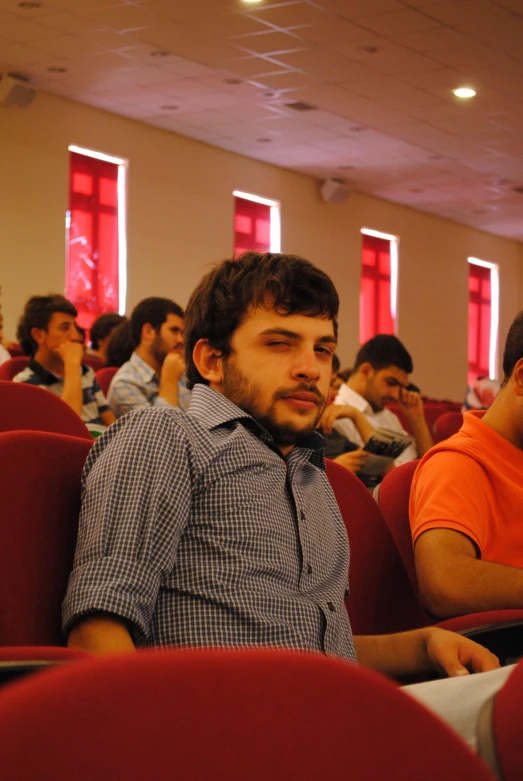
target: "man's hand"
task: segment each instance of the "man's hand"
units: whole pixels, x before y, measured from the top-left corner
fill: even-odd
[[[173,406],[178,406],[178,383],[186,368],[185,362],[183,356],[175,352],[171,352],[166,356],[161,369],[159,395],[163,399]]]
[[[347,469],[355,474],[364,466],[370,454],[366,451],[360,448],[360,449],[345,453],[333,459],[335,461]]]
[[[424,418],[424,410],[422,398],[420,394],[414,391],[408,391],[404,388],[401,388],[398,403],[399,407],[409,420],[417,418]]]
[[[331,404],[326,407],[320,420],[319,425],[325,433],[331,433],[334,421],[341,417],[345,417],[354,420],[357,415],[361,414],[356,408],[349,405],[339,405]]]
[[[500,666],[498,658],[485,648],[477,643],[459,634],[434,627],[426,629],[425,651],[429,668],[443,672],[450,677],[466,675],[472,672],[484,672],[495,669]]]
[[[84,355],[83,345],[81,343],[74,341],[65,341],[57,347],[56,347],[54,351],[61,359],[65,367],[66,366],[80,366]]]

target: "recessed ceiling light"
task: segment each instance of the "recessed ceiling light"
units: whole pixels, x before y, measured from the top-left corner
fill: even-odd
[[[161,57],[165,57],[169,56],[169,52],[168,52],[164,50],[154,50],[150,52],[150,56],[161,58]]]
[[[359,49],[362,53],[369,54],[374,54],[379,52],[380,50],[378,47],[370,45],[366,45],[368,46],[363,46]]]
[[[263,137],[257,139],[257,142],[262,143],[271,143],[273,139],[269,138]]]
[[[262,0],[244,0],[242,1],[246,4],[256,4],[262,2]]]
[[[160,105],[161,110],[169,111],[173,110],[177,110],[179,107],[178,105],[172,104],[166,104],[161,106]]]
[[[462,87],[453,90],[453,93],[456,97],[464,99],[472,98],[476,95],[476,91],[469,87]]]
[[[238,85],[242,84],[242,80],[237,78],[228,78],[224,80],[224,84],[225,83],[229,85]]]
[[[47,71],[53,73],[65,73],[67,72],[67,68],[62,66],[52,66],[47,68]]]
[[[368,129],[364,126],[354,126],[349,128],[348,127],[349,132],[353,132],[357,133],[362,132],[364,132]]]

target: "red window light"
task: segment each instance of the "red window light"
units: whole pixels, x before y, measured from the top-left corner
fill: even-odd
[[[118,224],[118,165],[75,152],[70,152],[69,222],[67,242],[66,297],[73,302],[78,311],[78,324],[87,330],[91,328],[92,323],[101,313],[119,310],[119,247]]]
[[[236,196],[234,196],[234,256],[237,257],[245,251],[255,251],[266,252],[270,251],[270,228],[271,206]]]
[[[490,372],[491,309],[491,268],[469,263],[469,292],[468,315],[468,385],[472,384],[478,377],[488,377]]]
[[[362,233],[362,269],[360,295],[360,344],[380,333],[395,334],[395,321],[391,308],[391,245],[390,240]]]

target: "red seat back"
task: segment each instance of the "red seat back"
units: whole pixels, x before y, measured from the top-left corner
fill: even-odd
[[[447,412],[438,417],[433,426],[435,444],[449,438],[459,431],[463,424],[463,414],[460,412]]]
[[[477,751],[495,771],[503,781],[520,781],[523,777],[523,661],[520,661],[510,675],[504,684],[483,708],[479,718]]]
[[[487,769],[443,722],[385,678],[362,667],[313,654],[278,651],[168,650],[90,659],[37,675],[6,687],[0,694],[0,765],[4,777],[18,781],[41,779],[88,781],[99,779],[212,781],[319,781],[380,781],[384,779],[439,781],[493,781]]]
[[[111,382],[119,368],[111,366],[102,368],[96,371],[96,378],[101,389],[104,395],[107,396]]]
[[[11,381],[17,374],[25,369],[29,361],[28,356],[19,356],[17,357],[13,357],[0,365],[0,381]]]
[[[354,634],[379,634],[419,627],[425,624],[424,617],[392,537],[379,508],[366,487],[350,472],[335,462],[327,460],[327,475],[332,486],[345,523],[350,543],[351,553],[349,573],[350,595],[346,603]]]
[[[92,368],[96,372],[101,369],[104,368],[104,364],[103,360],[93,355],[85,354],[82,360],[82,363]]]
[[[54,394],[43,388],[24,383],[16,383],[4,381],[0,381],[0,432],[18,430],[46,431],[84,438],[92,442],[92,436],[80,418],[67,404]]]
[[[58,645],[62,643],[61,622],[61,606],[73,560],[80,504],[80,483],[82,468],[92,443],[85,439],[34,431],[15,431],[0,434],[0,491],[1,503],[0,526],[0,549],[2,553],[2,565],[0,569],[0,645]]]

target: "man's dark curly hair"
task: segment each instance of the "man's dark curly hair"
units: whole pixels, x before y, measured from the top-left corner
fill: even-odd
[[[212,347],[225,357],[230,353],[230,340],[233,333],[242,322],[249,308],[255,308],[268,302],[283,315],[302,314],[313,317],[323,317],[333,321],[334,331],[337,335],[338,294],[330,278],[310,262],[298,256],[281,254],[246,252],[237,259],[224,260],[205,275],[192,294],[185,312],[185,356],[187,368],[187,387],[191,388],[197,383],[209,384],[198,371],[193,361],[193,350],[199,339],[207,339]]]
[[[504,377],[503,384],[506,384],[513,372],[517,362],[523,357],[523,309],[516,317],[511,325],[507,336],[503,358],[503,367]]]
[[[38,346],[31,334],[32,329],[35,328],[46,330],[54,312],[66,313],[76,318],[77,311],[73,304],[60,294],[50,294],[46,296],[41,296],[37,295],[33,296],[26,302],[23,313],[18,323],[17,332],[17,340],[26,354],[30,356],[34,355]]]

